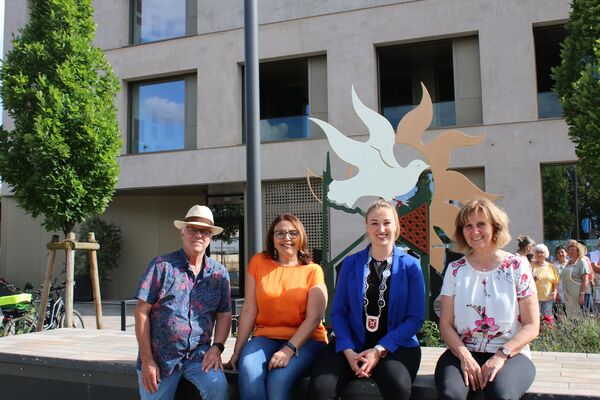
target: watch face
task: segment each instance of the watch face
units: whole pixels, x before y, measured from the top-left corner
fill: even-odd
[[[501,348],[502,353],[508,357],[510,356],[511,352],[510,350],[504,347]]]

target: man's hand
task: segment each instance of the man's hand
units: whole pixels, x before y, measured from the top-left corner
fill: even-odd
[[[155,393],[158,389],[158,385],[160,382],[160,370],[158,366],[154,360],[152,359],[146,361],[142,361],[142,370],[141,368],[142,376],[142,381],[143,385],[147,392],[151,393]]]
[[[344,354],[352,370],[358,378],[369,378],[369,375],[365,373],[361,366],[368,361],[363,357],[359,357],[358,354],[351,349],[344,350]]]
[[[214,371],[223,370],[223,366],[222,363],[220,350],[216,346],[211,346],[208,351],[204,355],[202,361],[202,368],[204,372],[209,372],[212,368]]]

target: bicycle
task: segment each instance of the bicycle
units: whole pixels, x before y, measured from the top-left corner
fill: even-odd
[[[49,298],[44,321],[43,330],[47,330],[65,327],[65,304],[60,292],[67,286],[63,286],[53,287],[50,288],[51,295]],[[77,328],[81,329],[85,328],[82,316],[77,310],[73,309],[72,328]],[[31,292],[34,296],[33,303],[39,307],[40,299],[40,292]],[[35,319],[37,325],[37,315]]]
[[[22,292],[13,285],[0,278],[0,290],[2,297],[0,297],[0,315],[1,319],[0,332],[1,337],[10,335],[28,333],[34,330],[35,308],[31,301],[32,294]]]

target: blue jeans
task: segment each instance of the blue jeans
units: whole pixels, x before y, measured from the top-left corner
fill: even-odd
[[[549,315],[547,316],[553,316],[553,311],[552,313],[554,301],[550,300],[548,301],[539,301],[540,313],[542,317]]]
[[[141,371],[137,369],[139,389],[141,400],[173,400],[181,377],[182,375],[196,387],[204,400],[227,400],[229,396],[228,391],[228,383],[223,372],[211,370],[205,373],[201,367],[201,361],[192,361],[187,359],[183,359],[180,365],[174,370],[172,374],[166,377],[162,377],[158,387],[158,391],[154,393],[150,393],[144,388],[141,377]]]
[[[286,400],[291,398],[291,392],[294,385],[301,377],[309,375],[314,362],[326,344],[310,339],[300,349],[297,357],[292,356],[287,366],[283,368],[275,368],[268,371],[268,365],[272,355],[280,349],[286,341],[261,337],[253,337],[244,347],[241,353],[238,367],[239,373],[238,377],[241,400]]]

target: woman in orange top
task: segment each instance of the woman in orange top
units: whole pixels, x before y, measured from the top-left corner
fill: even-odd
[[[291,398],[292,387],[300,378],[309,374],[314,362],[327,341],[327,334],[322,322],[327,302],[327,292],[321,267],[312,262],[307,246],[307,235],[301,222],[295,215],[281,214],[273,221],[267,234],[265,251],[254,256],[249,263],[246,275],[244,304],[241,312],[236,342],[229,366],[234,370],[239,369],[240,400],[251,399],[283,400]],[[254,328],[253,338],[248,340]]]

